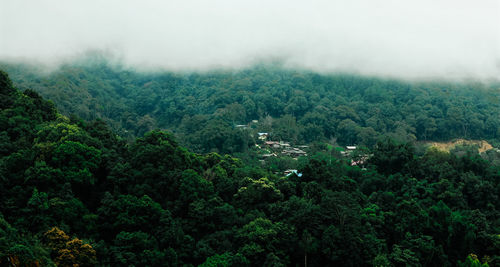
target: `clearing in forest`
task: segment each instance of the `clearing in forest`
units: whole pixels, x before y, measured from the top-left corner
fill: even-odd
[[[474,145],[478,146],[479,153],[482,153],[494,148],[494,147],[485,140],[473,140],[457,139],[452,141],[446,142],[427,142],[427,144],[440,150],[449,152],[452,149],[458,145]]]

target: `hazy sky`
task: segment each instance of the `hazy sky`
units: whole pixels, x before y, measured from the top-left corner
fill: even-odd
[[[26,60],[54,64],[85,54],[89,50],[103,51],[128,65],[145,69],[163,68],[171,70],[204,70],[212,68],[243,67],[261,60],[283,60],[287,65],[321,71],[350,71],[366,74],[377,74],[401,77],[464,77],[485,78],[500,77],[500,0],[373,0],[317,1],[311,0],[295,1],[181,0],[143,1],[121,0],[0,0],[0,60]]]

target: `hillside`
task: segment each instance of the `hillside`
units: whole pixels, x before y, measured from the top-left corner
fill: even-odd
[[[496,145],[500,136],[500,101],[498,96],[500,85],[492,83],[464,82],[411,82],[343,74],[323,74],[287,69],[279,65],[257,65],[252,68],[235,71],[216,71],[200,73],[179,73],[167,72],[145,73],[110,65],[105,61],[94,60],[90,63],[83,62],[61,66],[57,71],[42,75],[34,66],[4,63],[0,65],[11,73],[15,85],[22,89],[31,88],[55,103],[62,113],[67,115],[74,114],[86,120],[103,119],[120,135],[131,140],[153,129],[165,129],[173,132],[182,144],[197,152],[210,152],[229,153],[246,152],[255,142],[257,132],[271,132],[274,140],[281,140],[299,144],[336,141],[341,145],[357,144],[371,147],[379,140],[388,136],[401,142],[416,141],[447,141],[459,138],[468,139],[484,139]],[[246,125],[253,121],[258,121],[251,128],[251,135],[235,129],[235,125]]]
[[[500,169],[483,160],[477,153],[462,156],[431,150],[419,157],[411,144],[386,140],[375,145],[364,170],[348,162],[329,153],[319,152],[300,159],[297,174],[287,176],[275,175],[263,169],[246,165],[239,159],[214,153],[195,154],[180,146],[169,132],[151,131],[129,144],[113,132],[101,121],[88,122],[63,116],[47,101],[31,90],[21,92],[14,88],[5,72],[0,73],[0,265],[48,266],[297,266],[305,262],[309,266],[405,266],[451,266],[465,261],[467,265],[488,262],[492,267],[499,264],[500,213],[498,209]]]

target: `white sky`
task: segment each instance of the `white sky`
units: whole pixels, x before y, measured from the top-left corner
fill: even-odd
[[[80,56],[89,50],[104,51],[123,61],[127,65],[148,70],[160,68],[170,70],[206,70],[212,68],[243,67],[261,60],[282,60],[289,66],[325,72],[334,71],[348,71],[372,75],[387,75],[405,78],[432,77],[500,78],[500,0],[336,0],[323,1],[305,0],[301,1],[225,0],[141,0],[0,0],[0,60],[19,60],[55,64]]]

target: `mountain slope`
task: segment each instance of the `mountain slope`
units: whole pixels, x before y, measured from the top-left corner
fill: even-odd
[[[390,141],[379,142],[373,149],[365,169],[350,165],[348,161],[320,152],[299,161],[298,172],[302,175],[278,176],[257,167],[246,166],[241,160],[213,153],[200,155],[190,152],[178,144],[169,132],[153,131],[129,144],[115,134],[101,121],[88,122],[63,116],[56,111],[52,103],[44,100],[33,91],[21,92],[13,88],[6,74],[0,71],[0,94],[2,98],[0,116],[0,266],[14,262],[18,265],[101,266],[164,266],[205,265],[241,266],[298,265],[307,262],[308,266],[328,266],[405,265],[446,266],[455,265],[462,261],[479,264],[479,259],[495,267],[499,262],[500,213],[498,209],[500,170],[470,151],[461,157],[431,149],[421,156],[417,156],[412,145]]]
[[[244,152],[254,142],[233,128],[238,124],[246,124],[253,120],[259,120],[252,132],[272,132],[274,138],[299,143],[307,143],[335,139],[341,144],[357,144],[371,146],[384,135],[402,141],[426,140],[445,141],[457,138],[472,139],[487,139],[495,145],[500,135],[499,121],[500,103],[498,96],[499,85],[468,82],[409,82],[343,74],[325,75],[301,71],[296,71],[274,66],[261,66],[233,72],[221,71],[202,73],[160,73],[146,74],[109,66],[105,61],[100,63],[73,65],[67,65],[44,77],[22,65],[3,65],[13,72],[15,84],[21,88],[32,88],[56,103],[65,114],[75,114],[87,120],[102,118],[123,136],[141,136],[149,130],[158,128],[171,130],[183,144],[199,152],[215,151],[223,153]],[[212,146],[204,138],[216,140],[219,134],[222,140],[234,140]]]

